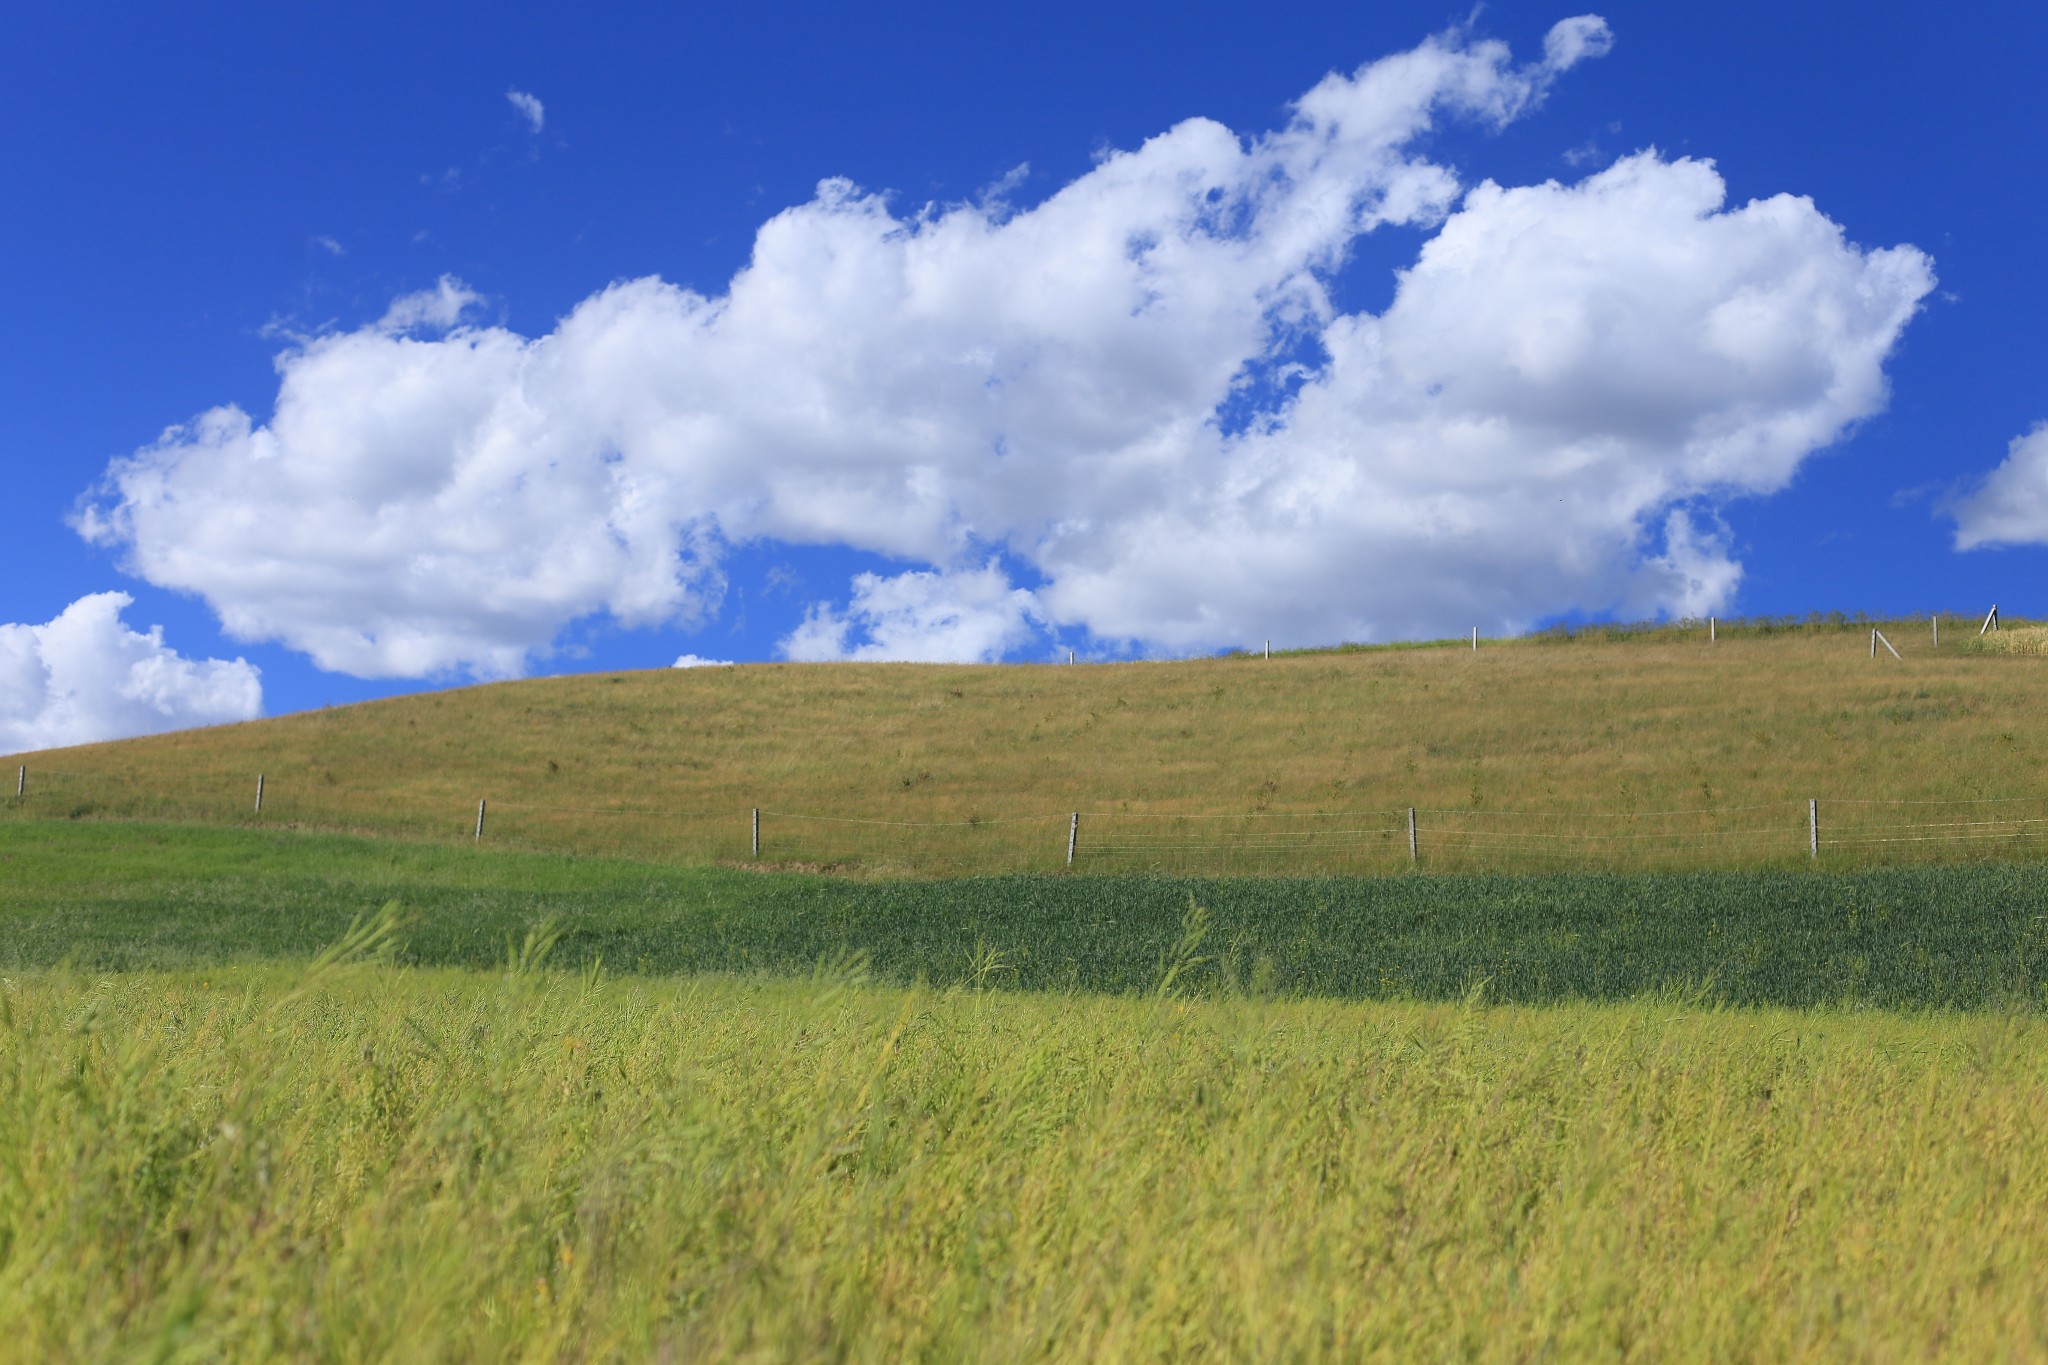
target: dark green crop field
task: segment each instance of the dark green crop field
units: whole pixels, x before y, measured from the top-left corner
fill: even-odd
[[[1974,1008],[2048,1004],[2048,868],[2032,865],[1800,872],[1233,879],[1033,875],[885,882],[454,848],[352,837],[138,824],[25,822],[0,825],[0,970],[68,963],[85,970],[130,970],[308,958],[339,937],[354,918],[397,900],[404,923],[400,961],[422,966],[495,967],[533,935],[552,939],[551,964],[644,974],[723,972],[800,975],[858,960],[877,980],[1128,994],[1157,990],[1306,997],[1459,999],[1481,986],[1487,998],[1532,1004],[1674,993],[1730,1005]]]

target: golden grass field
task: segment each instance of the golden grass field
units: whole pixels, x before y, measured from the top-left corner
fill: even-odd
[[[788,982],[364,968],[33,975],[0,984],[0,1357],[15,1360],[1293,1360],[2000,1361],[2048,1356],[2048,1132],[2039,1121],[2048,1043],[2040,1017],[1713,1010],[1671,1001],[1536,1009],[1448,1004],[1114,998],[873,988],[850,978]]]
[[[1979,648],[1971,622],[1951,617],[1937,651],[1924,621],[1886,623],[1904,659],[1869,658],[1867,624],[1756,629],[1675,627],[1437,646],[1072,666],[766,665],[558,677],[461,688],[256,722],[30,755],[30,812],[247,820],[263,773],[267,822],[457,838],[473,833],[477,800],[488,797],[490,839],[689,863],[749,858],[749,811],[763,809],[763,859],[769,863],[944,871],[1059,867],[1071,811],[1084,812],[1079,867],[1390,872],[1407,866],[1405,808],[1420,807],[1426,859],[1441,867],[1732,866],[1798,862],[1807,855],[1807,798],[1821,799],[1830,864],[2031,856],[2047,826],[2048,677],[2039,658]]]

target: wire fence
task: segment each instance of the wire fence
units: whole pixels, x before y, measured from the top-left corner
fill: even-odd
[[[1112,811],[1082,816],[1083,825],[1097,831],[1088,849],[1095,858],[1134,868],[1200,871],[1206,862],[1234,866],[1265,864],[1278,871],[1291,864],[1369,873],[1428,868],[1451,870],[1586,867],[1615,868],[1746,865],[1809,856],[1806,802],[1765,806],[1654,812],[1572,812],[1430,807],[1310,812],[1266,812],[1241,816],[1173,815],[1143,819]]]
[[[1207,874],[1381,874],[1407,871],[1670,870],[1812,865],[1843,867],[1911,862],[2024,861],[2048,854],[2048,796],[1795,799],[1680,809],[1597,810],[1376,806],[1300,811],[1158,811],[1117,807],[923,820],[754,806],[562,803],[461,797],[440,789],[273,782],[260,775],[206,774],[176,791],[156,791],[120,775],[23,768],[10,775],[0,818],[141,819],[350,831],[555,852],[680,862],[933,874],[1062,869]]]

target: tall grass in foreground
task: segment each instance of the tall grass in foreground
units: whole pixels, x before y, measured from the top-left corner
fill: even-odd
[[[2035,1017],[1707,1011],[1674,1001],[1573,1008],[1112,999],[871,988],[851,973],[785,983],[713,977],[663,982],[532,971],[533,938],[504,974],[337,965],[87,978],[37,971],[0,984],[0,1354],[13,1359],[1320,1359],[2019,1359],[2048,1353],[2048,1131],[2037,1121],[2048,1070],[2048,1027]]]

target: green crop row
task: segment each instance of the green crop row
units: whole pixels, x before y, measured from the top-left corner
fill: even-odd
[[[1673,992],[1733,1004],[1971,1008],[2048,1002],[2048,869],[2039,865],[1770,872],[1212,879],[1141,875],[1026,875],[884,882],[459,849],[338,836],[53,822],[0,826],[0,966],[134,969],[311,956],[361,913],[397,900],[405,918],[401,960],[423,966],[493,967],[531,934],[545,929],[559,965],[658,974],[703,972],[808,973],[820,964],[860,959],[880,979],[1127,994],[1153,992],[1170,973],[1179,988],[1211,993],[1359,998],[1459,999],[1475,989],[1506,1001],[1606,1000]]]

